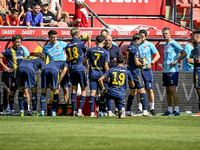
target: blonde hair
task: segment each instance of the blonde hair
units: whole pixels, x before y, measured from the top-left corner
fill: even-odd
[[[71,36],[74,37],[79,33],[79,28],[77,27],[75,27],[71,29],[70,32]]]

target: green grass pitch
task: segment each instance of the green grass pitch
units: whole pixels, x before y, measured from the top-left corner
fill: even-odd
[[[127,149],[136,150],[200,150],[200,117],[192,117],[188,115],[183,115],[179,117],[163,117],[159,116],[155,117],[127,117],[124,119],[119,119],[115,117],[89,118],[91,117],[20,117],[0,116],[0,150],[5,150],[9,149],[16,150],[45,150],[43,149],[59,150],[63,149],[67,150],[71,150],[75,149],[80,150],[93,150],[98,149],[107,150],[129,150]]]

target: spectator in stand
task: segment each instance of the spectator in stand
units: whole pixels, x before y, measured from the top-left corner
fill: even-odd
[[[75,5],[75,14],[73,18],[73,20],[70,24],[70,26],[77,27],[88,27],[88,14],[86,9],[85,8],[84,3],[83,5],[84,1],[85,0],[76,0],[74,1]]]
[[[11,11],[11,15],[10,16],[6,16],[5,21],[5,26],[19,26],[18,12],[16,9],[12,9]]]
[[[107,29],[103,29],[100,33],[102,36],[107,37],[105,36],[109,35],[109,31]],[[114,41],[112,41],[112,44],[118,46],[118,44]]]
[[[43,16],[41,12],[40,11],[40,4],[36,3],[33,4],[33,9],[32,11],[28,11],[26,14],[25,19],[24,17],[24,21],[22,25],[23,26],[34,27],[38,26],[43,27]]]
[[[41,0],[26,0],[24,5],[25,11],[25,12],[30,11],[32,10],[33,6],[33,4],[37,3],[37,4],[41,5]]]
[[[57,18],[56,17],[52,12],[48,11],[48,4],[49,6],[48,2],[44,1],[42,3],[42,8],[41,12],[43,15],[43,25],[45,26],[49,26],[54,27],[52,26],[57,26]]]
[[[2,16],[3,20],[5,20],[5,16],[10,14],[9,8],[8,10],[6,7],[6,0],[0,0],[0,15]]]
[[[63,18],[65,23],[68,24],[69,24],[69,16],[68,12],[63,12],[61,6],[59,2],[59,0],[42,0],[40,1],[45,1],[49,3],[48,10],[50,11],[56,16],[58,21],[59,21]]]
[[[18,12],[18,16],[19,14],[18,18],[20,22],[20,19],[24,17],[24,8],[21,0],[10,0],[10,9],[13,10],[11,9],[16,9]]]

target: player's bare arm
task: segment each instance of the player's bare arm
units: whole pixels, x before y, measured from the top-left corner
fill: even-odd
[[[2,60],[2,59],[4,56],[1,52],[0,57],[0,64],[6,71],[10,73],[13,72],[13,69],[8,67],[9,66],[6,66]]]
[[[104,66],[105,72],[109,70],[109,68],[108,61],[107,63],[106,61]]]
[[[91,37],[92,37],[89,33],[87,37],[88,44],[88,48],[91,48],[92,46],[91,41]]]
[[[135,65],[138,66],[145,66],[146,64],[146,62],[143,62],[143,63],[139,61],[139,58],[134,58]]]
[[[135,85],[135,84],[133,80],[129,81],[129,82],[132,88],[133,87],[134,89]]]
[[[105,89],[103,82],[103,81],[106,77],[104,75],[102,76],[98,79],[99,84],[102,89],[102,90],[106,90]]]
[[[185,57],[187,56],[187,54],[185,50],[183,50],[179,53],[181,54],[175,61],[170,64],[170,67],[173,67],[177,62],[181,60]]]
[[[150,69],[153,63],[154,65],[155,61],[156,63],[157,61],[160,57],[160,56],[159,52],[157,52],[154,54],[155,56],[151,62],[151,63],[148,64],[146,68],[146,69]]]
[[[187,60],[187,62],[193,65],[194,65],[194,60],[193,60],[190,58],[185,59]]]

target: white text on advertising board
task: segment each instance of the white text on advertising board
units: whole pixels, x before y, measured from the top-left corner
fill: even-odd
[[[61,34],[62,35],[70,35],[70,31],[63,31],[62,29]]]
[[[36,30],[22,30],[22,35],[34,35],[35,31]]]
[[[93,33],[93,31],[80,31],[80,33],[81,35],[88,34],[92,35]]]
[[[15,34],[16,30],[2,30],[2,34],[13,35]]]
[[[148,0],[89,0],[89,2],[93,3],[97,2],[104,3],[148,3]],[[69,2],[72,2],[74,0],[69,0]]]
[[[44,35],[48,35],[49,30],[42,30],[41,34]]]
[[[187,32],[189,31],[175,31],[175,35],[187,35]]]

